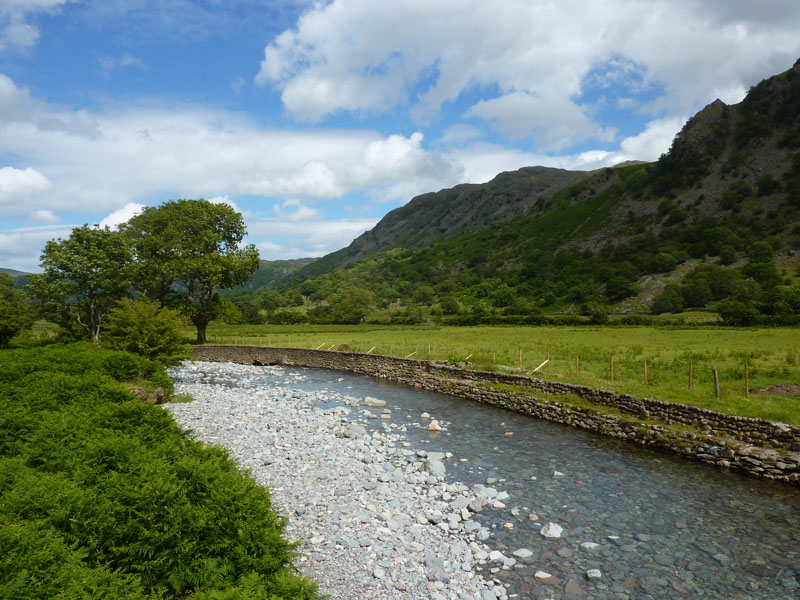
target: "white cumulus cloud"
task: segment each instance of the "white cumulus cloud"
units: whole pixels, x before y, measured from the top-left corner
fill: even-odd
[[[50,224],[58,222],[60,219],[52,211],[46,210],[37,210],[32,212],[27,221],[28,223],[33,224]]]
[[[144,205],[136,203],[127,203],[121,209],[116,210],[100,221],[100,227],[108,227],[115,230],[120,224],[125,223],[133,217],[141,212],[145,207]]]
[[[52,186],[51,180],[33,168],[18,169],[11,167],[1,167],[0,172],[0,205],[5,211],[18,213],[29,212],[30,208],[29,201],[49,190]]]
[[[490,122],[513,139],[529,135],[555,150],[584,139],[609,139],[614,132],[600,129],[579,99],[593,68],[611,62],[613,83],[633,88],[657,84],[664,89],[660,98],[644,107],[659,118],[690,114],[717,95],[726,102],[740,101],[746,88],[765,76],[788,68],[800,52],[800,3],[789,0],[706,2],[699,0],[562,0],[558,2],[518,0],[490,3],[480,0],[415,0],[387,3],[364,0],[336,0],[312,5],[298,20],[296,26],[279,34],[267,45],[256,82],[278,88],[288,115],[300,120],[319,121],[338,112],[383,113],[405,107],[422,124],[436,118],[442,107],[471,91],[489,92],[467,114]]]

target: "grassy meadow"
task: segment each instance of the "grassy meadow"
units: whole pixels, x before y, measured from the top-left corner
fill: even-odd
[[[751,391],[780,383],[800,383],[800,331],[791,328],[651,327],[562,327],[505,327],[501,326],[437,327],[363,325],[235,325],[213,324],[208,328],[209,343],[237,344],[328,349],[437,360],[468,361],[473,368],[496,370],[511,368],[530,373],[550,357],[550,364],[542,367],[538,376],[648,397],[696,405],[727,413],[800,424],[800,399]],[[720,397],[715,397],[713,369],[719,373]],[[746,398],[745,375],[746,365],[750,395]],[[191,338],[193,330],[187,328],[186,335]],[[689,387],[690,364],[693,382]]]

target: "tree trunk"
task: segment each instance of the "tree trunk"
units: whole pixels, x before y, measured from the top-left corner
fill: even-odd
[[[194,323],[197,329],[197,344],[206,344],[206,332],[207,322],[203,321],[195,321]]]

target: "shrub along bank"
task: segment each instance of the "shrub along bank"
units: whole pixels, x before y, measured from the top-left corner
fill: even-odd
[[[281,598],[316,599],[316,585],[298,575],[292,565],[294,546],[282,537],[285,520],[272,509],[268,491],[240,472],[224,450],[192,441],[164,410],[136,399],[129,387],[161,386],[171,393],[171,382],[161,364],[123,352],[104,351],[83,343],[24,350],[0,351],[0,598],[191,598],[198,599]]]

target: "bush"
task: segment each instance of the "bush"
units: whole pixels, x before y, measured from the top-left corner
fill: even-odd
[[[13,277],[5,273],[0,273],[0,348],[6,348],[9,342],[17,333],[30,327],[33,322],[33,310],[26,294],[20,290],[14,289]]]
[[[726,325],[741,326],[753,325],[759,322],[761,314],[753,305],[743,302],[731,300],[720,302],[717,308],[719,314],[723,321]]]
[[[597,302],[589,302],[581,306],[581,314],[588,317],[591,324],[596,325],[606,324],[609,320],[608,311],[607,307]]]
[[[0,379],[0,396],[5,400],[0,416],[0,598],[91,598],[176,599],[183,598],[256,598],[309,600],[317,597],[314,584],[296,575],[292,565],[294,545],[282,538],[285,519],[273,511],[268,491],[240,471],[224,449],[195,442],[177,426],[165,410],[136,400],[109,372],[125,373],[142,372],[150,362],[153,371],[163,373],[163,365],[143,358],[75,344],[33,350],[0,352],[0,374],[14,374]]]
[[[684,299],[682,290],[680,286],[676,284],[667,284],[664,289],[654,300],[651,309],[652,314],[658,314],[670,312],[678,312],[682,310],[684,306]]]
[[[124,351],[160,361],[168,365],[173,365],[189,357],[189,346],[184,343],[180,333],[181,319],[176,311],[164,308],[157,302],[145,299],[137,301],[123,298],[110,313],[102,339],[104,344],[110,348]]]

